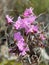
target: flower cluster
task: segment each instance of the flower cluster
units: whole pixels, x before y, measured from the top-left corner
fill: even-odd
[[[18,33],[14,33],[14,40],[17,40],[17,45],[20,51],[23,51],[19,54],[21,55],[25,55],[27,53],[25,52],[29,50],[29,47],[28,49],[27,45],[24,40],[20,32],[16,32]]]
[[[20,15],[18,18],[14,23],[13,18],[8,15],[6,15],[7,22],[8,24],[13,23],[12,25],[17,32],[14,32],[14,37],[13,37],[15,42],[16,41],[17,41],[16,44],[18,47],[20,51],[23,51],[19,53],[21,54],[19,55],[25,55],[26,53],[26,51],[30,51],[28,46],[29,42],[28,44],[26,43],[24,38],[21,34],[21,31],[18,30],[24,29],[25,30],[26,38],[28,34],[29,36],[29,33],[35,34],[39,34],[39,39],[43,41],[43,40],[47,39],[46,38],[43,33],[40,32],[38,24],[34,25],[36,24],[34,24],[37,17],[33,12],[33,10],[30,6],[30,8],[25,10],[23,14],[22,13],[23,19]],[[30,42],[31,42],[31,41],[30,40]]]

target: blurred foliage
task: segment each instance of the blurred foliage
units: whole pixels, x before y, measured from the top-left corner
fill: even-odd
[[[38,15],[41,13],[45,12],[49,12],[49,0],[17,0],[14,6],[14,11],[15,9],[14,14],[12,11],[12,13],[14,16],[16,12],[16,14],[21,14],[25,9],[29,7],[33,7],[34,9],[35,14]]]
[[[1,63],[0,61],[0,65],[23,65],[19,62],[16,62],[16,60],[10,60],[8,61],[7,59],[3,59]]]
[[[49,0],[31,0],[31,3],[33,3],[32,7],[33,7],[36,14],[41,14],[39,13],[47,12],[49,7]]]
[[[5,60],[1,62],[0,65],[22,65],[22,63],[14,61],[15,60],[9,61]],[[39,65],[45,65],[43,62]]]

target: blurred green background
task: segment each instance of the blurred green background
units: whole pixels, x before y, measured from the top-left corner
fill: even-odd
[[[4,15],[3,14],[9,14],[13,16],[18,16],[16,18],[21,14],[22,14],[25,9],[31,7],[35,8],[34,9],[34,13],[37,15],[42,14],[40,13],[48,12],[49,14],[49,0],[7,0],[9,1],[5,0],[0,0],[1,1],[3,2],[0,2],[0,21],[2,21],[4,17],[3,18]],[[14,11],[9,11],[8,10],[12,9]],[[2,11],[2,9],[3,9],[3,10]],[[5,13],[3,13],[3,12],[4,12]],[[7,11],[6,11],[6,10],[7,10]]]
[[[49,12],[49,0],[16,0],[14,7],[14,10],[17,10],[17,13],[20,14],[27,8],[32,7],[34,8],[34,11],[36,15],[40,15],[38,14],[45,12]],[[16,13],[16,11],[14,12],[12,12],[12,14]]]

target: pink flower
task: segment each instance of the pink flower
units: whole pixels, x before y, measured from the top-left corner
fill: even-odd
[[[12,22],[13,18],[12,18],[8,15],[6,15],[7,23],[12,23],[13,21]]]
[[[20,51],[21,51],[20,54],[21,56],[22,54],[22,56],[26,54],[26,51],[29,51],[29,47],[27,45],[24,41],[21,40],[17,42],[17,45]]]
[[[25,45],[23,41],[18,41],[17,45],[20,51],[23,51],[24,47],[24,45]]]
[[[33,26],[33,30],[34,32],[38,32],[38,26]]]
[[[22,19],[23,22],[27,24],[31,24],[31,23],[35,22],[36,16],[30,16],[30,17]]]
[[[20,41],[20,40],[24,41],[24,40],[20,32],[15,32],[14,35],[14,40]]]
[[[45,40],[46,39],[44,35],[42,34],[40,34],[40,38],[43,40]]]
[[[26,48],[27,44],[23,41],[19,40],[21,41],[18,41],[17,45],[20,51],[22,51]]]
[[[21,21],[22,21],[20,16],[19,16],[17,21],[15,22],[14,27],[17,29],[19,29],[21,25]]]
[[[30,24],[36,21],[35,20],[37,17],[34,15],[32,15],[28,17],[28,19],[30,23]]]
[[[20,29],[24,28],[24,29],[28,28],[28,27],[30,23],[27,18],[23,19],[22,19],[18,17],[18,19],[15,23],[14,25],[15,29],[18,29],[16,30]]]
[[[27,47],[25,48],[24,48],[22,52],[19,54],[23,56],[26,55],[26,51],[29,51],[29,48]]]
[[[26,9],[23,14],[26,18],[27,17],[33,13],[32,10],[34,9],[30,8],[28,9]]]
[[[20,55],[24,56],[25,54],[26,56],[26,51],[25,50],[21,52]]]
[[[30,25],[30,28],[26,31],[27,35],[29,32],[38,32],[38,26]]]
[[[29,49],[26,43],[22,41],[18,41],[17,45],[20,51],[23,51],[19,54],[23,56],[27,53],[25,52],[30,50]]]
[[[36,18],[37,17],[32,15],[27,18],[21,19],[21,17],[19,16],[17,21],[16,21],[14,25],[15,29],[18,29],[16,30],[24,28],[26,30],[30,27],[31,23],[33,23],[35,20]]]

